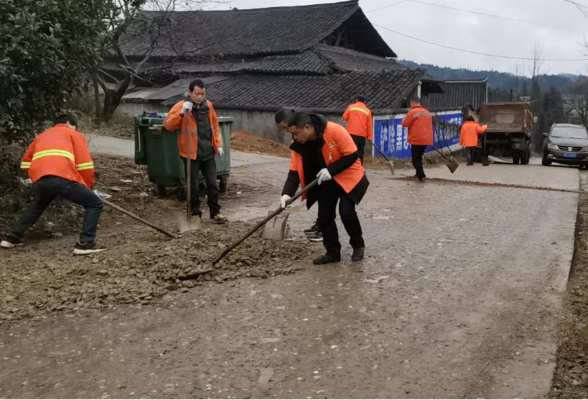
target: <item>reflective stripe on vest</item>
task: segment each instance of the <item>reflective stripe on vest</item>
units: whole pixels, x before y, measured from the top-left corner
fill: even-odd
[[[84,170],[93,169],[94,167],[94,166],[93,162],[87,162],[89,163],[85,163],[77,164],[76,167],[77,170]]]
[[[369,112],[366,110],[360,107],[352,107],[351,106],[350,111],[359,111],[369,116]]]
[[[73,154],[67,151],[63,150],[55,149],[50,149],[52,150],[47,150],[38,152],[34,154],[32,159],[33,161],[40,158],[48,156],[60,156],[68,158],[75,162],[75,158]]]
[[[20,168],[23,169],[29,169],[31,165],[31,162],[21,162]]]

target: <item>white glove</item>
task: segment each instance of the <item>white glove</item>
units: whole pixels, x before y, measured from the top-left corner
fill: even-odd
[[[319,186],[321,183],[332,179],[332,177],[327,168],[322,168],[317,175],[318,181]]]
[[[285,194],[281,196],[280,201],[280,205],[282,209],[284,209],[286,208],[286,204],[292,197],[288,195]]]
[[[223,157],[224,153],[224,151],[222,147],[221,147],[219,148],[218,149],[218,157]]]
[[[185,102],[184,103],[182,107],[181,114],[182,115],[184,115],[186,111],[192,112],[191,111],[193,107],[193,103],[188,101],[187,101]]]

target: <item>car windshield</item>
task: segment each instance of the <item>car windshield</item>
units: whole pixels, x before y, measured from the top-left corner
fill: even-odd
[[[582,139],[587,139],[588,135],[585,128],[580,126],[578,127],[571,127],[554,127],[551,133],[551,137],[561,138]]]

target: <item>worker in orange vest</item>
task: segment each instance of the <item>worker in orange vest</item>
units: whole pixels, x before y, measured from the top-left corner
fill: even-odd
[[[75,244],[73,252],[78,255],[90,254],[107,250],[98,247],[95,240],[97,227],[103,206],[103,202],[92,190],[94,183],[94,165],[84,136],[78,132],[76,119],[70,115],[61,115],[55,119],[54,126],[38,135],[28,148],[21,162],[21,169],[27,172],[32,182],[35,195],[35,202],[27,208],[0,243],[1,248],[12,248],[23,244],[22,237],[26,230],[33,226],[48,206],[57,196],[84,207],[85,211],[82,229],[78,240]]]
[[[402,122],[402,126],[408,128],[408,142],[411,146],[412,163],[416,171],[416,179],[420,182],[424,183],[426,178],[423,167],[422,159],[427,145],[433,145],[433,125],[432,114],[421,105],[421,101],[419,97],[413,97],[410,102],[411,108]]]
[[[341,261],[341,246],[335,221],[338,202],[341,220],[349,236],[353,251],[351,259],[355,262],[364,259],[365,247],[361,226],[355,208],[365,194],[369,185],[364,169],[358,158],[357,147],[344,127],[332,122],[328,122],[324,116],[317,114],[297,112],[288,120],[288,131],[293,134],[294,141],[290,147],[292,151],[290,169],[280,200],[281,207],[285,208],[288,201],[294,196],[299,185],[303,186],[318,178],[318,186],[310,189],[305,198],[309,209],[318,200],[319,226],[323,236],[323,244],[326,250],[326,254],[313,260],[315,266]]]
[[[190,82],[189,86],[188,99],[180,101],[173,106],[164,122],[164,127],[171,132],[178,131],[178,144],[180,155],[186,167],[186,158],[191,157],[191,215],[201,217],[199,193],[199,172],[201,171],[206,183],[207,193],[207,202],[212,222],[222,224],[227,222],[227,218],[220,213],[219,194],[215,156],[222,157],[223,151],[218,118],[212,103],[205,98],[206,90],[202,80],[197,79]],[[190,149],[187,148],[187,135],[190,135]]]
[[[475,150],[478,144],[478,135],[484,133],[487,129],[487,125],[480,126],[475,120],[474,116],[468,116],[465,121],[461,128],[460,133],[460,145],[465,148],[466,153],[467,165],[470,166],[474,164],[475,154]]]
[[[365,97],[358,94],[356,102],[348,106],[343,115],[343,119],[347,122],[347,130],[351,135],[358,149],[359,158],[363,166],[364,158],[364,151],[366,140],[371,141],[373,136],[372,113],[365,103]]]
[[[288,130],[288,121],[297,111],[293,108],[282,108],[275,113],[274,117],[275,121],[279,128],[289,133]],[[304,230],[304,233],[308,240],[314,242],[320,242],[323,240],[323,236],[318,224],[318,216],[315,222],[310,228]]]

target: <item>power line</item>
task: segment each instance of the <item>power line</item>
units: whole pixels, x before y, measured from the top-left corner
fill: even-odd
[[[448,49],[465,53],[480,55],[498,58],[531,61],[558,62],[573,62],[588,61],[588,58],[574,59],[549,59],[526,57],[519,57],[504,55],[494,54],[462,49],[429,41],[405,34],[382,26],[377,24],[373,23],[373,25],[390,32],[401,36],[432,45]]]
[[[560,26],[548,25],[543,23],[539,23],[527,20],[509,17],[486,13],[478,11],[462,9],[454,7],[443,5],[430,3],[418,0],[407,0],[413,3],[416,3],[429,6],[467,13],[498,19],[527,24],[545,27],[567,31],[580,32],[588,32],[588,30],[571,28]],[[579,4],[571,0],[562,0],[571,3],[579,7]],[[588,8],[586,6],[581,6]]]
[[[402,0],[400,1],[390,5],[386,6],[371,10],[365,12],[368,13],[369,13],[377,11],[384,9],[393,7],[395,6],[406,2],[410,0]]]

